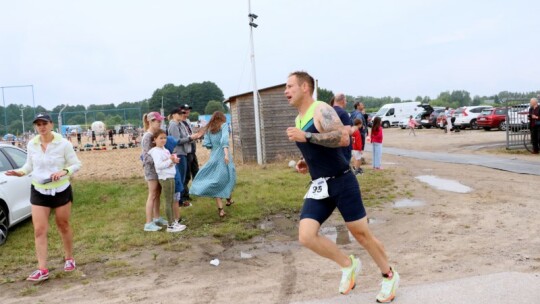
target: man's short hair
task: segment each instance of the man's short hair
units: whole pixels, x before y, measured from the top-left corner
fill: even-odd
[[[536,98],[531,98],[531,101],[536,101],[534,102],[538,103],[538,99]]]
[[[346,100],[346,96],[342,93],[339,93],[335,95],[335,102],[341,102]]]
[[[304,71],[296,71],[289,74],[289,77],[294,76],[296,76],[299,85],[301,85],[306,82],[307,82],[308,86],[310,90],[311,95],[313,95],[315,84],[313,77],[306,72]]]

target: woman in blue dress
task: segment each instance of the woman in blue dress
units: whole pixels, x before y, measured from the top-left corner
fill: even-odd
[[[207,197],[215,197],[220,218],[225,216],[222,199],[225,198],[229,207],[233,202],[231,198],[232,192],[236,182],[236,174],[235,167],[232,160],[232,155],[229,150],[229,131],[225,116],[222,112],[215,111],[212,116],[206,127],[206,131],[204,137],[203,146],[211,150],[210,158],[207,163],[200,169],[192,183],[190,194]]]

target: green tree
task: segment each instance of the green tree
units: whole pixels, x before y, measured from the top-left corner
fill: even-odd
[[[334,95],[334,93],[330,90],[325,89],[320,87],[318,87],[317,90],[317,99],[324,102],[329,103],[332,98]]]
[[[66,123],[69,125],[82,125],[85,123],[85,119],[84,115],[77,114],[77,115],[72,116],[68,119]]]
[[[424,99],[420,96],[417,96],[415,99],[415,101],[420,102],[424,101],[422,100]]]
[[[197,112],[190,112],[189,119],[191,121],[198,121],[199,119],[200,114]]]
[[[205,114],[212,114],[216,111],[219,111],[225,113],[225,110],[222,103],[223,102],[212,100],[207,103],[207,104],[204,111]]]
[[[479,97],[481,96],[475,95],[473,99],[472,104],[473,106],[477,106],[481,104],[482,103],[482,99]]]
[[[96,121],[100,121],[104,122],[106,118],[106,115],[102,112],[96,112],[95,115],[95,119]]]
[[[107,127],[108,128],[112,128],[116,125],[122,124],[123,123],[123,119],[122,117],[118,115],[113,115],[115,116],[109,116],[105,119],[105,123]]]

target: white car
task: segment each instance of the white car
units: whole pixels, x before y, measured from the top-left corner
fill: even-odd
[[[7,240],[9,228],[31,216],[30,194],[31,180],[30,175],[21,177],[11,176],[6,176],[5,171],[21,168],[26,161],[26,152],[14,146],[6,144],[0,144],[0,245],[4,244]]]
[[[484,109],[490,109],[494,107],[490,106],[471,106],[469,107],[462,107],[458,109],[454,112],[455,121],[453,125],[462,129],[469,127],[472,129],[477,130],[478,126],[476,122],[478,117]]]
[[[511,130],[527,129],[529,121],[528,119],[529,109],[529,104],[521,104],[517,105],[511,106],[508,109],[508,116],[509,126],[513,129]]]

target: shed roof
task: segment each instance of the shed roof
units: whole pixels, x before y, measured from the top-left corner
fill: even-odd
[[[253,94],[253,91],[249,91],[244,93],[232,96],[231,96],[222,103],[228,103],[232,102],[238,98],[243,96]],[[282,83],[282,84],[275,85],[270,87],[262,88],[264,89],[260,89],[257,91],[262,92],[268,90],[274,89],[286,85],[286,83]]]

